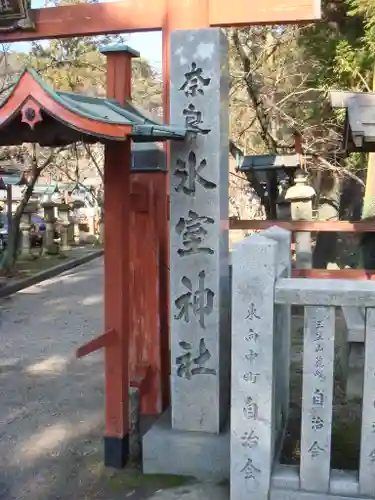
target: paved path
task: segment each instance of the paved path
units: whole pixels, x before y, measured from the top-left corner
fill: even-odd
[[[99,352],[81,360],[75,360],[75,348],[102,332],[102,260],[98,259],[62,275],[24,290],[9,298],[0,301],[0,500],[14,500],[91,499],[101,498],[92,479],[96,468],[101,461],[101,442],[103,419],[103,371],[102,356]],[[77,495],[76,489],[85,493]]]

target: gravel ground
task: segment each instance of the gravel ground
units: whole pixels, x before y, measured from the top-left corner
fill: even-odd
[[[100,333],[102,329],[102,260],[96,260],[88,264],[20,292],[0,302],[0,499],[36,499],[98,498],[94,496],[76,496],[74,492],[78,486],[89,494],[89,483],[100,453],[103,417],[103,366],[101,353],[95,354],[81,360],[75,360],[75,351],[78,346]]]
[[[92,262],[20,292],[9,298],[0,301],[0,500],[100,500],[183,499],[206,498],[201,492],[202,486],[189,483],[182,488],[166,492],[165,489],[182,484],[181,478],[155,477],[143,476],[136,470],[113,472],[103,469],[102,457],[104,385],[102,353],[96,353],[80,360],[75,359],[76,348],[102,332],[102,286],[103,264],[100,258]],[[337,443],[349,442],[344,454],[340,445],[338,456],[352,456],[354,464],[357,460],[358,449],[357,419],[343,417],[342,410],[348,410],[339,397],[339,391],[335,390],[335,401],[339,419],[346,426],[336,429]],[[293,331],[292,404],[299,414],[301,380],[302,318],[295,318]],[[298,417],[291,423],[289,438],[286,443],[284,457],[285,463],[298,463],[299,458],[295,453],[299,439],[300,423]],[[335,467],[351,468],[350,464],[336,458]],[[212,498],[220,499],[216,492]],[[228,492],[223,490],[224,499]]]
[[[103,302],[102,292],[103,266],[102,259],[97,259],[0,301],[0,500],[122,500],[126,498],[133,500],[156,499],[206,499],[200,493],[203,485],[196,485],[184,478],[167,476],[143,476],[138,469],[130,468],[119,471],[104,470],[102,448],[104,409],[104,379],[102,353],[95,353],[79,360],[75,359],[75,352],[78,347],[102,332]],[[207,484],[205,492],[212,491]],[[227,497],[225,487],[222,494]]]

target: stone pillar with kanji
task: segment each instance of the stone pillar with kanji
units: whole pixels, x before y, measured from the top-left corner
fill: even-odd
[[[221,29],[203,29],[171,33],[171,123],[191,130],[183,143],[171,143],[170,202],[171,278],[171,376],[172,428],[180,430],[218,433],[227,416],[228,409],[229,337],[229,321],[228,208],[228,166],[229,159],[228,122],[228,97],[229,85],[227,41]]]

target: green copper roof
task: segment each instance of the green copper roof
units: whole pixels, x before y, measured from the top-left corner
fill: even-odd
[[[140,53],[126,44],[115,44],[111,45],[104,45],[98,49],[103,54],[124,52],[129,54],[133,57],[140,57]]]
[[[9,185],[17,185],[21,182],[22,178],[22,175],[20,174],[8,175],[10,174],[1,174],[1,171],[0,173],[0,184]]]
[[[133,127],[132,140],[138,142],[159,141],[171,139],[182,139],[186,136],[187,130],[183,128],[166,125],[161,124],[145,116],[142,111],[138,109],[131,103],[127,103],[122,107],[118,102],[112,99],[93,97],[72,92],[56,91],[46,84],[33,69],[28,68],[24,71],[29,73],[33,78],[53,100],[72,112],[76,114],[94,121],[116,125],[128,125]],[[8,97],[6,97],[0,104],[1,107]],[[12,89],[8,95],[12,94]]]

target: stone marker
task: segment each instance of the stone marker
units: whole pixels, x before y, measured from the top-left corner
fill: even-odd
[[[302,411],[300,480],[302,490],[329,493],[331,444],[332,407],[333,391],[334,352],[335,307],[324,307],[306,306],[305,311],[304,332]]]
[[[368,308],[366,311],[366,329],[365,352],[365,371],[362,414],[361,445],[359,475],[359,493],[371,497],[375,497],[375,360],[374,356],[375,348],[375,308]]]
[[[230,500],[242,500],[246,498],[267,499],[270,487],[271,474],[275,449],[274,384],[274,289],[278,268],[277,259],[279,244],[275,241],[260,235],[253,235],[235,246],[232,256],[232,357],[231,396],[231,447],[230,456],[231,478],[230,484],[231,492]]]
[[[275,393],[274,416],[276,435],[279,438],[276,444],[277,448],[276,453],[280,454],[284,435],[283,430],[287,423],[289,411],[290,362],[291,342],[291,306],[286,304],[276,304],[274,311],[274,330],[275,336],[274,340],[275,364]],[[274,226],[263,232],[263,235],[278,242],[278,252],[277,256],[278,262],[277,277],[287,278],[291,276],[291,232],[275,226]]]
[[[26,257],[30,255],[30,236],[29,232],[30,232],[31,225],[25,222],[21,222],[19,228],[20,226],[21,236],[21,253],[23,257]]]
[[[179,31],[171,33],[171,123],[190,129],[192,134],[183,142],[171,142],[171,153],[170,227],[171,235],[171,377],[172,425],[173,429],[218,433],[228,410],[229,329],[228,325],[229,311],[228,303],[229,283],[228,250],[228,170],[229,152],[228,129],[228,99],[229,85],[227,40],[220,29],[204,29],[191,31]]]

